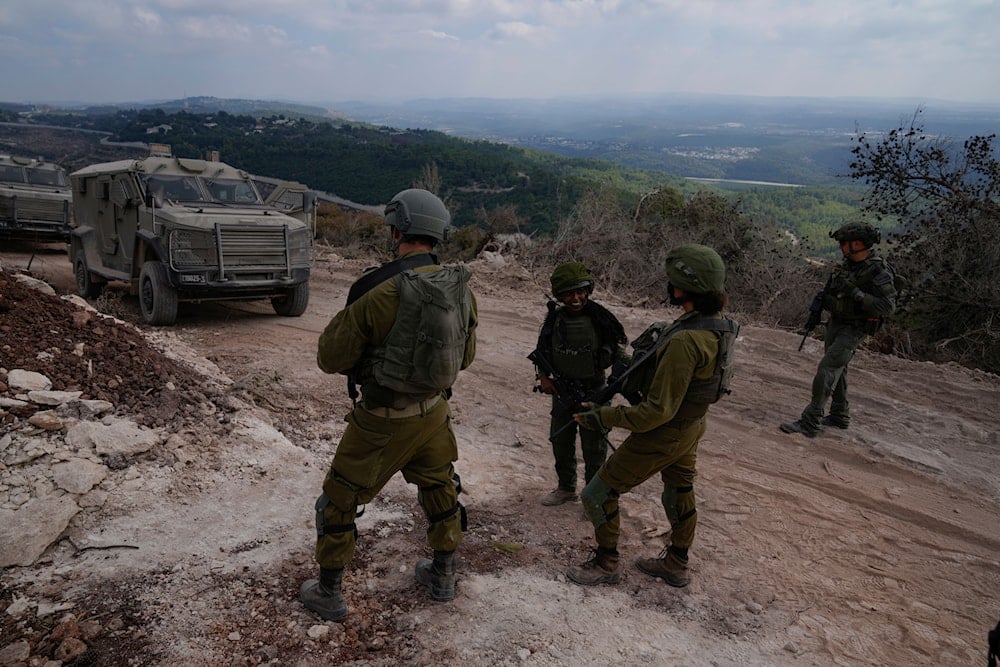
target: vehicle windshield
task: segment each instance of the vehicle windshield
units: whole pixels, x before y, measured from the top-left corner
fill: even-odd
[[[65,174],[61,171],[53,169],[48,169],[26,168],[28,184],[66,187],[68,184]]]
[[[204,181],[214,201],[228,204],[232,203],[241,204],[258,204],[262,203],[252,185],[247,181],[239,179],[219,179]]]
[[[158,206],[162,206],[164,202],[191,203],[239,204],[261,204],[258,194],[249,182],[241,179],[206,179],[194,176],[180,176],[159,175],[146,177],[145,182],[146,190],[154,199]]]
[[[6,165],[0,165],[0,182],[24,183],[24,179],[21,168],[16,166]]]

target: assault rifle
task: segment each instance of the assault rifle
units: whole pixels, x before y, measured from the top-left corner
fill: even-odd
[[[633,358],[628,366],[623,368],[618,365],[614,368],[607,384],[593,392],[584,396],[576,405],[580,412],[588,410],[584,403],[597,406],[610,402],[615,395],[621,393],[625,381],[659,351],[662,346],[667,341],[669,337],[660,337],[649,347]],[[569,422],[550,436],[550,440],[557,436],[576,422]],[[632,395],[624,395],[632,403],[637,402],[639,397]]]
[[[566,408],[575,412],[579,411],[582,402],[586,400],[586,393],[582,385],[578,382],[561,377],[555,370],[550,361],[543,353],[536,349],[529,354],[527,358],[533,362],[544,373],[552,379],[556,389],[555,393],[556,397]],[[533,391],[540,391],[540,387],[536,386]]]
[[[809,314],[804,329],[803,336],[798,347],[798,351],[802,351],[805,342],[809,335],[820,323],[823,306],[823,302],[825,295],[825,290],[820,290],[814,297],[809,308]]]

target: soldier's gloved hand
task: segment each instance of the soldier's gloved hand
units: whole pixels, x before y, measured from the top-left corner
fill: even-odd
[[[599,410],[594,408],[593,404],[589,403],[583,403],[582,406],[589,409],[585,412],[577,413],[573,415],[575,421],[588,430],[599,431],[605,430],[601,421]]]
[[[854,287],[851,293],[853,300],[860,302],[864,301],[865,294],[860,288]]]

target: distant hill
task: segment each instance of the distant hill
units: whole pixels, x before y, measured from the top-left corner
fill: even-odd
[[[210,96],[195,96],[171,100],[149,100],[96,105],[90,105],[78,103],[50,104],[34,106],[30,105],[0,102],[0,109],[8,109],[23,113],[35,110],[48,111],[59,109],[87,114],[106,114],[126,110],[161,109],[167,113],[176,113],[181,111],[197,114],[210,114],[222,111],[236,115],[247,115],[258,117],[283,116],[287,118],[305,118],[313,120],[332,120],[341,116],[324,107],[304,104],[289,101],[222,98]]]
[[[775,98],[739,96],[675,94],[671,95],[637,95],[617,98],[497,99],[421,99],[392,102],[343,101],[330,104],[353,119],[384,126],[432,129],[452,135],[496,141],[575,157],[604,159],[631,168],[661,171],[684,177],[754,180],[809,185],[843,184],[855,131],[880,132],[896,126],[922,106],[928,123],[940,134],[962,138],[994,132],[1000,125],[1000,105],[978,105],[937,100],[845,98]]]

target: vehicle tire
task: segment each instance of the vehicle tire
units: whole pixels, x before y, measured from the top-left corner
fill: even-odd
[[[302,315],[305,311],[307,307],[309,299],[309,289],[308,282],[304,282],[296,285],[290,289],[282,296],[272,297],[271,302],[276,314],[288,317],[297,317]]]
[[[177,291],[169,282],[166,269],[162,263],[154,260],[145,262],[142,266],[139,281],[139,299],[141,312],[146,323],[156,326],[161,325],[172,325],[176,320],[178,308],[178,302]]]
[[[76,291],[79,296],[89,299],[98,297],[103,289],[105,283],[95,281],[93,275],[89,270],[82,254],[75,259],[74,271],[76,286]]]

